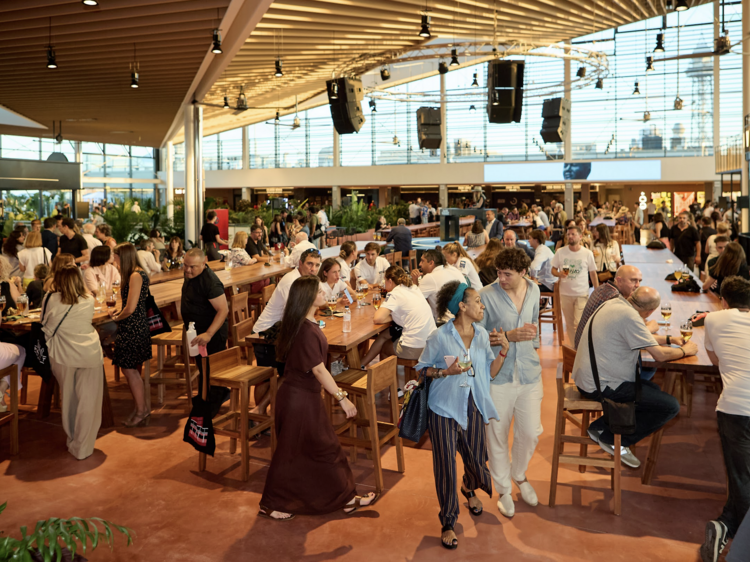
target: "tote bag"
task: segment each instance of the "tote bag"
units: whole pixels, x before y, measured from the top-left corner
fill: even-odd
[[[431,379],[426,377],[426,367],[421,371],[418,385],[405,395],[404,405],[399,423],[399,436],[415,442],[419,442],[427,429],[428,405],[428,396]]]
[[[158,335],[164,333],[168,333],[173,331],[158,307],[153,296],[150,293],[145,304],[148,328],[151,336]]]
[[[50,380],[53,375],[51,369],[47,344],[46,336],[43,330],[43,320],[44,316],[42,316],[39,322],[32,323],[30,333],[25,345],[26,357],[24,364],[25,367],[31,367],[46,382]],[[73,306],[72,304],[68,309],[50,338],[54,337]],[[45,298],[43,307],[44,313],[46,313],[48,301],[52,293],[48,293]]]
[[[204,453],[210,456],[214,456],[216,446],[215,437],[212,421],[212,406],[210,402],[203,398],[202,388],[198,395],[192,398],[192,408],[184,429],[183,437],[183,441],[189,443],[199,452]],[[210,362],[207,356],[202,359],[199,355],[198,360],[205,360],[205,366],[204,371],[206,378],[205,384],[206,388],[210,388]]]

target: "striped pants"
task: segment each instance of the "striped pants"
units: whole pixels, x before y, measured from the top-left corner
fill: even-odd
[[[466,490],[473,491],[480,488],[492,497],[492,480],[487,466],[488,458],[484,421],[470,394],[468,401],[468,417],[467,428],[465,432],[454,419],[440,416],[428,410],[428,428],[432,445],[435,483],[440,509],[439,518],[442,526],[455,526],[459,512],[459,502],[456,484],[456,451],[460,453],[464,463],[464,471],[463,484]]]

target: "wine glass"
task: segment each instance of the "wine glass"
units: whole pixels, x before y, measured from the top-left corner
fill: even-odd
[[[680,333],[685,343],[687,343],[691,339],[693,332],[693,328],[692,323],[689,319],[688,321],[680,325]]]
[[[683,275],[683,273],[682,269],[677,269],[679,270],[674,271],[674,275],[675,279],[679,282],[681,279]]]
[[[368,290],[368,286],[366,282],[360,279],[357,283],[357,294],[358,304],[361,306],[366,306],[369,304],[364,301]]]
[[[379,289],[377,292],[373,293],[372,299],[372,303],[374,307],[375,311],[379,309],[381,304],[381,295]]]
[[[671,303],[667,302],[663,302],[661,305],[661,314],[665,321],[667,327],[671,326],[670,325],[670,319],[672,314]]]
[[[338,300],[336,295],[332,295],[327,298],[327,304],[331,315],[333,314],[337,306]]]
[[[119,293],[121,284],[119,280],[114,280],[112,284],[112,290],[115,296]]]
[[[116,306],[116,296],[113,292],[109,292],[107,295],[106,300],[106,306],[108,310],[114,309]]]
[[[457,360],[460,367],[463,369],[469,368],[469,370],[465,372],[466,377],[462,380],[461,387],[468,387],[468,376],[474,376],[469,374],[473,371],[470,370],[472,363],[469,350],[466,350],[459,355]]]
[[[686,264],[684,264],[682,270],[682,277],[686,279],[689,279],[691,275],[691,274],[690,270]]]

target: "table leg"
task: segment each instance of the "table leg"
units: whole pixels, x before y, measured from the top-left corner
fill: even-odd
[[[687,417],[691,417],[692,413],[693,396],[695,383],[695,374],[693,370],[685,372],[685,378],[684,383],[686,387],[687,399]]]
[[[361,365],[361,358],[359,350],[357,346],[355,346],[347,352],[347,358],[349,365],[349,369],[360,369]]]
[[[110,428],[114,426],[114,419],[108,387],[106,373],[103,368],[103,382],[102,407],[101,428]]]
[[[664,428],[662,427],[651,436],[651,441],[649,447],[646,463],[642,477],[642,484],[646,485],[650,485],[653,477],[662,439]],[[665,373],[662,391],[672,394],[675,384],[675,372],[667,370]]]

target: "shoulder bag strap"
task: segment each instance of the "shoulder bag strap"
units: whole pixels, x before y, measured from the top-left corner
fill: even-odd
[[[55,336],[61,325],[64,321],[70,311],[73,307],[75,305],[71,305],[65,314],[50,338],[50,339]]]
[[[43,321],[44,315],[46,313],[48,301],[52,294],[52,292],[49,292],[45,297],[43,303],[42,311],[42,315],[40,318],[40,323],[44,322]]]

